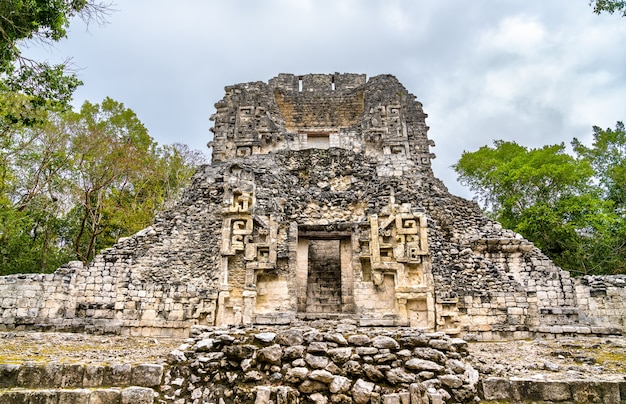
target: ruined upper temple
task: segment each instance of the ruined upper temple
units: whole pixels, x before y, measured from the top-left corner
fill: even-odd
[[[152,226],[106,249],[88,266],[73,262],[49,275],[18,275],[0,278],[0,321],[4,328],[34,328],[114,332],[138,335],[182,335],[193,325],[288,324],[297,320],[350,318],[364,326],[411,326],[479,339],[526,338],[539,334],[607,334],[625,329],[624,277],[596,277],[570,278],[527,240],[486,217],[476,203],[452,196],[431,170],[433,141],[429,140],[422,105],[394,76],[382,75],[368,79],[362,74],[281,74],[270,80],[226,86],[224,98],[215,104],[211,165],[201,166],[178,206],[158,216]]]
[[[400,176],[400,172],[430,171],[430,160],[435,157],[429,151],[429,147],[435,144],[427,138],[426,114],[422,112],[422,105],[392,76],[376,76],[367,82],[364,74],[313,74],[302,76],[282,74],[266,83],[258,82],[226,87],[226,97],[216,104],[217,113],[211,118],[215,121],[214,141],[209,144],[213,147],[213,163],[219,163],[258,154],[267,154],[279,151],[299,151],[307,149],[323,149],[338,148],[377,159],[382,176]]]

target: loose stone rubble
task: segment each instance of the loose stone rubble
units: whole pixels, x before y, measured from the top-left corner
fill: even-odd
[[[402,403],[421,404],[451,402],[468,403],[477,399],[478,372],[466,360],[468,342],[439,333],[429,333],[409,328],[388,330],[359,328],[351,321],[339,323],[316,321],[308,325],[265,328],[195,328],[196,336],[170,355],[170,368],[166,373],[159,402],[168,403],[235,402],[274,403],[379,403]]]
[[[192,338],[182,339],[63,333],[12,332],[0,333],[0,402],[13,404],[43,402],[62,403],[88,403],[91,395],[93,402],[138,403],[136,393],[141,390],[144,400],[171,401],[172,394],[179,390],[175,403],[201,402],[205,399],[194,399],[176,384],[189,387],[190,381],[172,375],[190,374],[203,363],[199,358],[234,349],[237,340],[253,337],[251,345],[256,347],[257,357],[277,361],[276,350],[259,351],[271,345],[299,343],[298,333],[302,333],[303,345],[309,345],[304,335],[326,338],[320,343],[339,345],[324,352],[313,346],[311,355],[328,357],[327,371],[333,373],[338,370],[329,364],[334,361],[349,361],[344,340],[362,355],[362,382],[374,382],[367,378],[376,374],[371,370],[377,366],[376,361],[385,357],[373,355],[372,346],[385,344],[382,338],[374,342],[377,335],[392,336],[401,346],[408,336],[426,341],[422,331],[408,328],[358,329],[346,319],[337,325],[327,321],[281,327],[269,327],[225,329],[211,328],[212,334],[204,334],[208,329],[194,328]],[[461,361],[480,373],[475,393],[484,400],[519,403],[524,402],[586,402],[619,403],[626,394],[626,340],[622,337],[579,337],[575,338],[522,340],[494,342],[470,342],[461,352]],[[219,377],[208,384],[219,387],[207,403],[235,402],[226,378],[214,369]],[[385,385],[369,399],[391,400],[407,398],[400,385]],[[242,382],[243,368],[229,360],[228,372],[239,375],[235,383],[244,391],[255,391],[256,380]],[[288,372],[305,374],[304,369],[292,370],[292,361],[283,353],[279,372],[284,379]],[[240,360],[247,370],[256,370],[263,376],[265,362]],[[364,362],[365,335],[369,335],[371,363]],[[401,354],[402,347],[396,354],[398,361],[405,361],[407,368],[416,364]],[[269,390],[261,389],[262,394],[272,393],[281,382],[275,382]],[[125,394],[135,391],[135,401],[124,401]],[[206,387],[194,376],[194,390]],[[359,379],[345,374],[346,379],[354,385]],[[282,352],[301,351],[281,345]],[[330,384],[327,390],[314,397],[332,394]],[[307,394],[301,394],[296,399],[306,403]],[[435,342],[432,352],[446,346]],[[392,350],[397,346],[385,338],[391,348],[375,348]],[[221,340],[225,334],[233,336],[234,340]],[[418,403],[424,401],[422,396],[414,396]],[[253,394],[250,403],[258,398]],[[452,397],[446,402],[456,402]],[[218,339],[220,343],[209,342]]]

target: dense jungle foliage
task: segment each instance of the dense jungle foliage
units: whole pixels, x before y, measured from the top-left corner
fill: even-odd
[[[159,146],[132,110],[117,101],[107,98],[97,105],[86,101],[77,112],[71,106],[72,94],[81,83],[65,64],[53,65],[25,58],[19,47],[26,41],[53,42],[65,37],[70,19],[77,15],[87,21],[101,21],[110,9],[108,4],[82,0],[6,0],[0,4],[0,275],[29,272],[49,272],[70,260],[90,261],[97,252],[112,245],[119,237],[130,235],[148,225],[158,211],[167,208],[187,184],[196,167],[205,161],[205,155],[180,144]]]
[[[593,128],[593,143],[590,148],[574,138],[572,144],[575,156],[566,153],[564,144],[552,145],[534,149],[522,146],[514,142],[496,141],[493,147],[485,146],[474,152],[465,152],[454,166],[460,181],[476,193],[490,215],[506,227],[516,231],[532,241],[560,266],[576,274],[626,274],[626,131],[623,123],[619,121],[614,129]]]

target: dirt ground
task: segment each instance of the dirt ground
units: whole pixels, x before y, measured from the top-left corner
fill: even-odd
[[[626,338],[620,337],[588,338],[495,342],[469,343],[470,355],[469,362],[484,376],[518,377],[549,380],[572,379],[626,380]],[[185,342],[185,339],[175,339],[62,333],[20,332],[0,332],[0,363],[48,362],[53,361],[68,363],[165,363],[167,357],[170,352]]]
[[[17,332],[0,332],[0,363],[50,362],[55,361],[63,363],[88,363],[92,364],[111,363],[129,363],[133,364],[146,363],[165,363],[169,353],[185,342],[183,339],[136,337],[48,332],[35,332],[19,331]]]
[[[610,381],[626,381],[626,339],[622,337],[586,337],[582,338],[542,339],[504,342],[470,343],[469,348],[471,355],[470,361],[483,377],[488,376],[530,378],[540,380],[553,380],[594,379]]]

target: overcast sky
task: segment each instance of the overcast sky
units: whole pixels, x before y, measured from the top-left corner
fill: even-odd
[[[590,143],[593,125],[613,128],[618,120],[626,120],[626,19],[615,15],[594,15],[588,0],[471,0],[384,0],[117,0],[105,26],[73,22],[68,38],[50,48],[29,47],[28,54],[54,62],[71,57],[84,84],[76,93],[75,103],[78,107],[83,101],[98,102],[108,96],[132,108],[160,144],[180,142],[209,153],[206,144],[211,138],[209,117],[214,111],[213,105],[224,96],[224,87],[238,82],[266,81],[280,73],[339,73],[392,74],[423,103],[430,129],[428,136],[436,142],[435,174],[444,181],[452,193],[471,198],[471,193],[456,182],[456,175],[451,168],[464,150],[472,151],[497,139],[512,140],[529,147],[572,141],[573,136]]]

